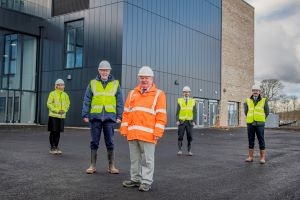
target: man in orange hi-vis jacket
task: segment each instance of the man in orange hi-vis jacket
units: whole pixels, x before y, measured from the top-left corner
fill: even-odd
[[[154,165],[154,159],[155,147],[157,140],[163,136],[165,126],[167,122],[166,103],[166,97],[164,92],[156,87],[153,82],[154,74],[151,68],[147,66],[142,66],[139,71],[138,76],[140,82],[138,86],[129,92],[125,105],[120,129],[120,133],[125,136],[126,136],[129,143],[130,159],[131,163],[130,172],[131,180],[123,181],[123,187],[139,187],[139,191],[147,192],[151,189],[151,185],[153,181]]]

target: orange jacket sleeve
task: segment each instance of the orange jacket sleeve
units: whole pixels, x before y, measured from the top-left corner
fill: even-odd
[[[164,92],[162,90],[158,98],[157,103],[155,107],[156,115],[155,119],[156,121],[155,123],[154,136],[158,137],[162,137],[165,129],[165,127],[167,123],[167,119],[166,104],[166,96]]]

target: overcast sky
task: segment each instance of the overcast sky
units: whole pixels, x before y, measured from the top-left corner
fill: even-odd
[[[285,87],[283,92],[287,95],[295,95],[300,97],[300,0],[243,0],[255,8],[255,80],[260,81],[264,79],[276,79],[281,81]]]

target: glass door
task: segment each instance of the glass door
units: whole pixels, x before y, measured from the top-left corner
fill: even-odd
[[[196,123],[196,127],[203,127],[204,125],[204,100],[202,99],[197,99],[195,98],[196,103],[197,115]]]
[[[36,103],[36,63],[37,41],[35,37],[14,33],[0,29],[0,105],[0,122],[5,123],[32,123],[35,121]]]
[[[207,116],[208,120],[208,126],[214,126],[216,124],[218,112],[218,102],[214,100],[209,100],[209,107],[208,118]]]
[[[238,126],[238,117],[239,119],[238,112],[238,103],[234,102],[228,102],[228,126]]]

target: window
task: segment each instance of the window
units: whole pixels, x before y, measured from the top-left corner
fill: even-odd
[[[17,47],[18,45],[17,34],[12,34],[10,35],[6,35],[5,37],[5,41],[4,58],[4,74],[7,75],[11,75],[16,74],[17,62]]]
[[[20,11],[24,10],[24,0],[0,0],[1,3],[0,6],[1,7],[12,9]]]
[[[81,68],[83,65],[83,43],[84,37],[83,24],[83,20],[77,20],[79,21],[67,22],[65,25],[65,52],[66,64],[66,68],[70,69],[71,68]]]
[[[7,3],[6,0],[1,0],[1,7],[7,7]]]

